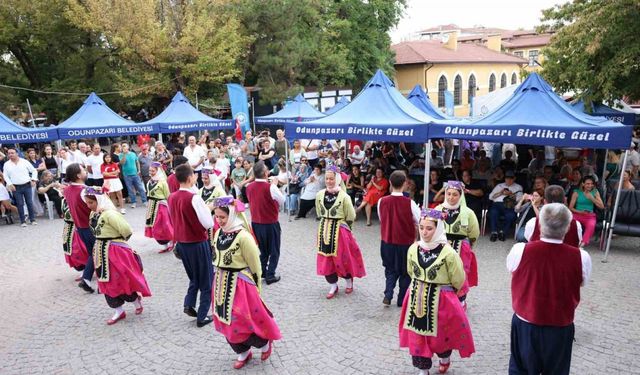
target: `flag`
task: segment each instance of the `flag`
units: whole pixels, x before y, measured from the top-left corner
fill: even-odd
[[[243,138],[243,133],[241,127],[241,125],[239,119],[236,119],[235,122],[235,135],[236,141],[240,142]]]
[[[444,94],[445,103],[446,113],[449,116],[454,116],[454,99],[453,94],[449,91],[445,91]]]
[[[236,126],[239,126],[241,131],[242,135],[251,130],[250,126],[247,93],[243,86],[236,84],[227,84],[228,93],[233,117],[236,121]]]

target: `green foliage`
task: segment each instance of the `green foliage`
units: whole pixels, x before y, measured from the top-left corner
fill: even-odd
[[[572,90],[582,95],[586,102],[612,101],[627,96],[632,100],[640,99],[640,16],[640,2],[636,0],[575,0],[543,11],[543,19],[544,25],[540,27],[541,31],[552,29],[557,31],[548,47],[544,50],[545,58],[543,74],[560,93]]]

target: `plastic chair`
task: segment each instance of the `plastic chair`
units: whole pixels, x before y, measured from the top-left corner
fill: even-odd
[[[49,218],[49,220],[54,220],[54,212],[55,208],[54,207],[54,203],[51,201],[49,199],[47,194],[43,194],[45,199],[45,209]]]

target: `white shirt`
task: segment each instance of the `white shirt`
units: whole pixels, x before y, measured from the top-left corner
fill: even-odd
[[[11,199],[7,189],[4,184],[0,183],[0,202],[3,201],[9,200]]]
[[[192,206],[194,209],[200,223],[205,229],[209,229],[214,226],[213,217],[208,207],[202,198],[199,194],[194,194],[192,198]],[[178,190],[187,191],[193,194],[193,190],[185,188],[181,188]]]
[[[525,225],[524,237],[525,237],[527,241],[530,241],[530,239],[535,229],[536,218],[534,217],[529,220]],[[577,232],[579,242],[583,241],[582,240],[582,235],[583,231],[582,226],[580,222],[576,221],[577,229],[578,234]]]
[[[103,159],[104,155],[101,151],[99,155],[92,154],[87,157],[87,166],[91,166],[92,172],[88,173],[88,177],[94,179],[102,179],[103,177],[101,170],[101,166],[103,163]]]
[[[74,151],[68,151],[68,156],[70,161],[74,163],[79,163],[77,164],[85,165],[86,163],[86,155],[85,155],[78,149]]]
[[[189,145],[183,150],[183,156],[187,158],[189,164],[193,167],[194,171],[199,171],[203,168],[203,164],[200,162],[204,157],[206,160],[206,152],[202,146],[196,144],[193,148]],[[200,163],[197,167],[195,165]]]
[[[508,188],[512,193],[516,193],[514,197],[517,203],[521,199],[523,192],[523,187],[518,184],[514,182],[510,187],[505,183],[501,183],[496,186],[492,191],[489,197],[492,201],[497,202],[502,202],[507,195],[501,194],[497,194]]]
[[[352,165],[360,165],[363,161],[366,155],[364,151],[360,150],[360,153],[357,153],[353,152],[350,156],[350,158]]]
[[[223,184],[229,174],[230,166],[230,161],[226,157],[222,157],[217,159],[214,168],[218,170],[222,173],[219,175],[219,179]]]
[[[411,200],[411,210],[413,218],[414,224],[418,225],[419,223],[421,211],[420,209],[414,200]],[[390,196],[404,196],[402,192],[391,192]],[[377,208],[378,217],[381,218],[380,206],[378,203]]]
[[[256,179],[253,181],[260,182],[265,182],[270,184],[270,192],[272,199],[278,202],[278,204],[283,204],[285,200],[285,196],[283,194],[278,188],[276,185],[270,183],[265,179]]]
[[[300,197],[301,199],[308,200],[314,200],[318,192],[325,187],[324,175],[319,176],[312,173],[313,174],[304,181],[304,189]],[[315,180],[312,183],[310,180],[311,176],[313,176]]]
[[[59,158],[60,166],[60,172],[62,173],[66,173],[66,170],[68,166],[74,163],[81,163],[79,162],[73,161],[70,155],[71,154],[68,154],[67,159]]]
[[[640,166],[640,154],[638,151],[634,150],[633,150],[629,152],[628,158],[628,162],[632,167],[636,167]]]
[[[522,258],[526,243],[516,243],[512,248],[506,259],[506,265],[509,272],[513,273],[517,269]],[[585,286],[590,278],[592,267],[591,259],[588,253],[584,250],[580,249],[582,268],[582,281],[581,286]],[[564,243],[563,241],[554,239],[540,238],[544,242],[558,244]]]
[[[30,182],[31,181],[38,181],[38,175],[34,167],[26,159],[19,158],[16,164],[10,159],[5,162],[4,167],[4,178],[8,186],[9,185],[22,185]]]
[[[309,160],[313,160],[318,159],[318,155],[317,150],[308,150],[308,147],[312,147],[314,146],[319,147],[321,143],[320,142],[319,140],[304,139],[300,141],[301,143],[302,148],[305,149],[308,161]]]

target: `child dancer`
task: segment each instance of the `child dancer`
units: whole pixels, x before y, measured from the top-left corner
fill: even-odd
[[[164,253],[172,250],[174,245],[170,242],[173,240],[173,228],[171,224],[168,207],[167,200],[170,194],[164,170],[160,162],[153,162],[149,169],[151,179],[147,182],[147,195],[149,202],[147,209],[145,228],[145,237],[154,238],[162,247],[159,253]]]

